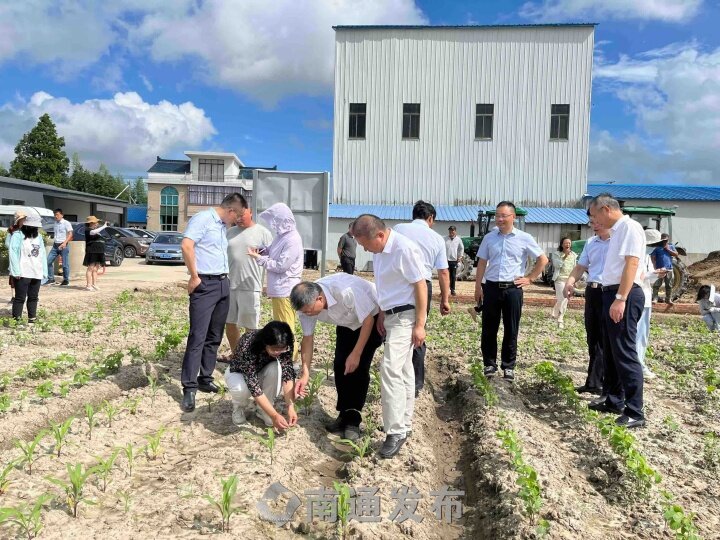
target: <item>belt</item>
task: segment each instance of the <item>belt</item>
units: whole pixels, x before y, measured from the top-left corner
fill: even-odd
[[[495,286],[500,289],[517,288],[516,284],[512,281],[504,281],[500,282],[492,281],[487,280],[486,283],[487,284]]]
[[[620,285],[616,284],[617,285],[603,286],[602,289],[603,292],[608,291],[616,291],[618,290]],[[639,284],[633,283],[631,289],[639,288]]]
[[[221,274],[213,275],[201,274],[198,276],[202,279],[217,280],[222,280],[226,278],[227,278],[227,274]]]
[[[396,307],[386,310],[385,309],[385,314],[389,315],[392,314],[396,314],[407,311],[416,309],[415,308],[415,306],[410,304],[406,304],[404,305],[396,306]]]
[[[602,287],[601,283],[597,282],[588,282],[586,285],[586,287],[596,289],[596,288],[600,288]]]

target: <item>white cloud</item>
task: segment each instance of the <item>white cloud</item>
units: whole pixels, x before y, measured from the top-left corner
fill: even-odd
[[[583,17],[602,20],[607,19],[657,21],[680,23],[690,20],[697,14],[704,0],[543,0],[538,2],[527,2],[520,8],[520,15],[529,19],[545,22],[556,22],[560,20],[569,20]]]
[[[67,154],[78,152],[83,162],[90,167],[96,167],[102,161],[112,170],[145,170],[154,163],[157,155],[167,155],[192,147],[200,147],[217,132],[203,110],[188,102],[176,105],[167,101],[161,101],[155,104],[147,103],[136,92],[118,93],[111,99],[97,99],[74,103],[66,98],[53,96],[45,92],[36,92],[27,102],[9,103],[0,107],[0,161],[8,162],[14,158],[13,148],[21,136],[35,125],[39,116],[47,112],[56,124],[59,135],[65,137]]]
[[[633,57],[623,56],[615,63],[604,62],[596,66],[594,77],[600,91],[611,91],[627,105],[628,110],[636,119],[637,133],[615,137],[605,131],[592,134],[589,176],[594,180],[615,179],[619,181],[640,180],[654,181],[664,180],[720,184],[720,63],[720,48],[707,53],[694,43],[681,43],[643,53]]]
[[[141,74],[139,76],[143,84],[149,92],[152,92],[154,88],[151,82],[145,75]]]
[[[331,26],[341,24],[415,24],[428,22],[413,0],[277,0],[270,2],[263,0],[172,0],[129,0],[122,2],[26,0],[20,2],[3,2],[0,6],[0,64],[11,61],[48,66],[57,77],[68,79],[102,59],[114,62],[125,55],[148,56],[154,61],[186,64],[188,76],[204,85],[229,88],[270,105],[288,94],[318,94],[332,92],[334,52],[334,33]]]

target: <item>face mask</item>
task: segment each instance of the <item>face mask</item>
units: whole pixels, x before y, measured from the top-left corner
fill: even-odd
[[[646,246],[646,254],[650,254],[654,251],[654,247],[650,246]]]

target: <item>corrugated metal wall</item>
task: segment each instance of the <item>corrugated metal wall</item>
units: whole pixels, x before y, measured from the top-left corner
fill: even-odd
[[[336,32],[335,104],[334,127],[334,203],[373,204],[410,204],[422,197],[436,204],[494,204],[505,198],[524,205],[574,205],[586,191],[591,80],[594,27],[570,27],[340,30]],[[550,104],[570,104],[569,141],[550,142]],[[493,141],[474,140],[476,103],[493,103],[495,109]],[[365,140],[348,140],[348,103],[367,103],[367,131]],[[421,103],[420,140],[405,140],[401,138],[403,103]]]

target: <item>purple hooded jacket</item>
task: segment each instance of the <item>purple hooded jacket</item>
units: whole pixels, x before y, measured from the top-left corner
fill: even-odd
[[[297,230],[294,215],[288,206],[283,203],[276,203],[259,215],[259,219],[266,223],[275,235],[274,240],[267,250],[267,254],[257,259],[258,264],[265,267],[267,271],[267,293],[268,297],[284,298],[289,296],[293,287],[300,282],[303,268],[304,254],[302,240]]]

